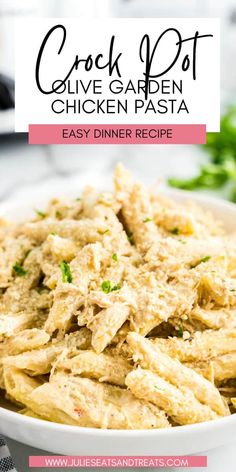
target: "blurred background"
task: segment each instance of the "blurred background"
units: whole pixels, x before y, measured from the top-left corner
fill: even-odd
[[[235,109],[236,101],[236,0],[83,0],[0,0],[0,201],[15,199],[36,189],[42,192],[49,187],[57,192],[59,188],[71,179],[79,179],[82,174],[110,175],[114,167],[116,161],[123,161],[137,176],[150,183],[165,178],[172,185],[189,189],[216,193],[225,198],[236,201],[236,113]],[[221,18],[221,70],[222,130],[220,134],[209,134],[207,146],[153,145],[131,146],[93,146],[70,145],[48,146],[27,146],[27,135],[14,133],[14,18],[35,16],[74,17],[192,17],[205,17],[212,16]]]

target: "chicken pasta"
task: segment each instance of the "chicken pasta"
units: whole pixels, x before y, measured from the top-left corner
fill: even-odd
[[[222,225],[213,216],[192,203],[178,203],[137,183],[122,165],[117,165],[114,178],[114,192],[99,192],[90,187],[85,188],[80,198],[72,199],[64,198],[51,200],[45,210],[37,210],[34,218],[21,222],[0,221],[0,390],[22,415],[73,426],[115,429],[148,429],[167,428],[212,420],[235,413],[236,409],[236,240],[235,234],[226,234]]]

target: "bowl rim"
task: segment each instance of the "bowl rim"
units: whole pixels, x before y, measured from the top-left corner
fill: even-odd
[[[229,210],[236,212],[236,204],[221,197],[213,195],[203,191],[196,191],[184,190],[170,187],[164,184],[146,186],[155,194],[156,192],[161,195],[173,197],[181,197],[188,202],[195,201],[203,204],[205,207],[208,203],[222,208],[225,207]],[[21,203],[18,203],[17,196],[5,201],[0,202],[0,217],[2,212],[6,212],[3,210],[16,209],[23,207],[33,211],[33,205],[29,204],[29,195],[33,197],[33,204],[38,200],[38,204],[47,202],[52,198],[59,198],[61,193],[61,197],[65,197],[72,198],[80,192],[80,186],[74,188],[74,184],[72,181],[71,188],[67,191],[62,193],[58,188],[58,193],[55,189],[46,191],[42,192],[39,190],[31,190],[28,195],[21,196]],[[110,185],[106,185],[108,179],[105,177],[104,182],[105,185],[101,185],[104,181],[99,182],[99,187],[107,188],[108,192],[113,190]],[[210,208],[209,211],[213,211]]]
[[[210,431],[216,428],[220,429],[224,426],[232,425],[236,426],[236,413],[234,414],[200,423],[185,425],[181,425],[169,428],[149,429],[136,429],[132,430],[116,429],[107,429],[84,427],[73,425],[62,424],[41,419],[22,415],[18,412],[0,406],[0,416],[2,420],[8,420],[17,424],[21,425],[44,428],[50,431],[69,433],[73,435],[79,434],[90,435],[99,435],[99,437],[138,437],[144,435],[151,438],[154,437],[172,436],[178,434],[178,436],[194,433]],[[172,189],[168,187],[160,187],[158,193],[166,196],[179,197],[189,202],[193,201],[201,203],[205,206],[209,204],[218,208],[236,212],[236,204],[211,195],[177,189]],[[6,202],[0,205],[0,210],[5,207],[7,209],[18,209],[23,206],[31,207],[27,198],[23,199],[20,205],[13,201]],[[41,197],[41,201],[46,201],[48,194],[41,195],[35,192],[35,196]],[[74,191],[66,193],[70,197]],[[210,207],[209,211],[215,211]]]
[[[7,419],[12,420],[22,426],[26,426],[28,425],[34,427],[45,428],[49,431],[55,430],[53,431],[75,434],[93,435],[119,437],[127,436],[128,437],[132,436],[136,437],[143,435],[153,437],[165,436],[182,435],[207,431],[209,432],[217,427],[219,429],[230,424],[236,426],[236,414],[229,415],[224,417],[220,417],[216,419],[203,422],[186,425],[181,425],[168,428],[146,429],[136,429],[132,430],[118,429],[108,429],[85,427],[74,425],[67,425],[22,415],[20,413],[12,411],[2,407],[0,407],[0,416],[2,420]]]

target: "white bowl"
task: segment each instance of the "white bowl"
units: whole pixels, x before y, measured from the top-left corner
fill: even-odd
[[[68,455],[181,455],[198,453],[215,448],[234,440],[236,427],[236,415],[203,423],[160,430],[138,430],[134,431],[110,430],[102,430],[91,428],[83,428],[58,424],[23,416],[0,406],[0,433],[18,441],[34,447],[56,453]],[[189,200],[197,202],[206,209],[213,212],[216,218],[224,222],[227,232],[236,231],[236,205],[209,197],[187,192],[169,190],[164,192],[179,201]],[[50,196],[50,191],[43,199],[35,194],[27,201],[21,203],[21,205],[12,203],[0,208],[0,213],[6,213],[11,218],[21,218],[29,215],[29,209],[33,206],[41,208]],[[71,191],[70,193],[78,195],[78,187],[75,192]]]

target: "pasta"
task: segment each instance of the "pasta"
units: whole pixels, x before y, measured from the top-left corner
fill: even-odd
[[[199,402],[208,405],[219,414],[225,415],[226,410],[223,401],[218,391],[211,382],[208,381],[188,367],[178,361],[163,353],[156,347],[154,347],[148,339],[146,339],[135,333],[130,333],[127,338],[127,340],[134,353],[135,359],[139,361],[142,368],[149,369],[179,388],[185,388],[191,390]]]
[[[101,193],[87,186],[79,199],[53,199],[45,210],[36,212],[35,218],[24,222],[1,222],[0,258],[0,388],[3,395],[15,404],[20,414],[44,420],[82,427],[117,429],[157,429],[202,422],[233,414],[236,407],[236,262],[235,235],[225,234],[222,224],[195,204],[180,204],[153,192],[134,180],[127,170],[118,164],[115,173],[115,191]]]

